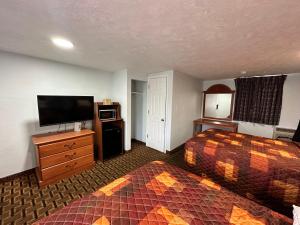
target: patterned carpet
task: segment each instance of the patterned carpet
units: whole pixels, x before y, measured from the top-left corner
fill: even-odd
[[[126,174],[134,169],[154,160],[162,160],[186,169],[183,159],[183,150],[170,154],[164,154],[155,150],[151,149],[140,143],[134,142],[132,146],[132,151],[103,163],[98,162],[94,168],[77,175],[41,189],[38,187],[36,178],[34,173],[30,172],[10,179],[5,181],[0,181],[0,220],[2,225],[13,224],[30,224],[38,219],[48,215],[58,209],[70,203],[70,202],[96,190],[100,187],[108,183],[117,178]]]

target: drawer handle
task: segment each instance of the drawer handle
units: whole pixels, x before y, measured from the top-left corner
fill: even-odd
[[[74,152],[74,153],[69,155],[65,155],[65,158],[70,158],[71,159],[76,156],[76,152]]]
[[[75,142],[71,144],[72,145],[66,144],[63,146],[68,148],[71,149],[72,149],[74,145],[75,147],[76,143]]]
[[[67,165],[64,167],[68,168],[72,168],[76,166],[77,164],[77,162],[76,162],[72,165]]]

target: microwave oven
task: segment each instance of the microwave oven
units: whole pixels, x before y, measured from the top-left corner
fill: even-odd
[[[104,110],[99,110],[99,119],[103,121],[110,120],[116,120],[116,109],[106,109]]]

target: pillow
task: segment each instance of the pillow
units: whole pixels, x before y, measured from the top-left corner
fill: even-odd
[[[293,225],[300,225],[300,207],[293,205],[294,211],[293,209],[294,221]]]

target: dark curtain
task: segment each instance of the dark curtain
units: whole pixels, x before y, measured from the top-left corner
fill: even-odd
[[[282,102],[283,86],[287,75],[282,75],[280,76],[254,77],[248,78],[239,78],[235,79],[236,91],[235,105],[234,116],[234,120],[258,123],[272,125],[278,125],[280,117],[281,112]]]

